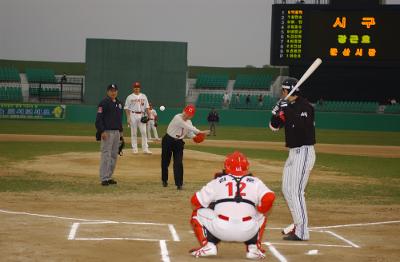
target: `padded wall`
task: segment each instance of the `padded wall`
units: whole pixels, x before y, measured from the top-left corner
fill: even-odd
[[[185,101],[187,66],[187,43],[177,42],[143,41],[121,40],[97,39],[86,39],[86,83],[84,99],[85,104],[97,104],[105,95],[106,86],[111,83],[117,84],[119,88],[119,98],[124,101],[128,95],[132,92],[131,86],[133,82],[138,81],[142,83],[142,91],[154,105],[164,105],[168,107],[175,106],[180,107],[184,105]]]

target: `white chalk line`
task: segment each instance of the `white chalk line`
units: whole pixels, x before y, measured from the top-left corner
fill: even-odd
[[[166,240],[152,239],[130,238],[77,238],[75,237],[80,224],[127,224],[144,225],[163,226],[168,225],[164,223],[135,222],[121,222],[109,220],[84,219],[78,218],[60,216],[40,214],[25,212],[11,211],[0,209],[0,212],[7,214],[21,215],[25,215],[38,217],[45,218],[54,218],[58,219],[67,220],[81,221],[81,223],[77,222],[72,224],[70,232],[68,236],[68,240],[89,241],[117,240],[123,240],[146,241],[159,241],[160,245],[162,260],[164,262],[170,262],[168,251],[166,244]],[[180,238],[172,224],[168,224],[169,231],[171,232],[172,237],[174,241],[180,241]]]
[[[70,232],[68,238],[68,240],[74,240],[75,238],[76,233],[78,228],[80,224],[81,223],[73,223],[73,225],[71,227]]]
[[[292,242],[288,243],[278,242],[267,242],[271,244],[271,245],[282,246],[311,246],[328,247],[332,247],[349,248],[354,248],[350,245],[343,245],[327,244],[309,243],[298,243]]]
[[[160,245],[162,261],[165,262],[170,262],[169,253],[167,248],[166,241],[164,240],[160,240]]]
[[[168,227],[172,236],[174,241],[180,241],[180,239],[173,225],[172,224],[168,224]]]
[[[392,221],[374,222],[367,223],[349,224],[340,225],[326,226],[314,227],[310,227],[310,229],[326,229],[333,228],[350,227],[360,227],[365,226],[380,225],[389,224],[400,223],[400,220],[395,220],[397,221]]]
[[[121,237],[92,237],[88,238],[82,237],[77,237],[79,238],[75,238],[72,240],[83,241],[98,241],[115,240],[123,240],[136,241],[140,241],[157,242],[161,240],[159,239],[151,239],[139,238]]]
[[[331,231],[322,231],[328,233],[338,238],[347,243],[356,248],[360,248],[361,247],[357,245],[351,241]]]
[[[272,243],[268,242],[264,242],[264,243],[269,249],[274,256],[281,262],[287,262],[286,258],[274,247]]]

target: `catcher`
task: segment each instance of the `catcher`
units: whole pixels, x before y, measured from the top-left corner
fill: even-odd
[[[192,196],[191,201],[193,211],[192,216],[190,221],[196,237],[201,245],[199,248],[190,250],[191,254],[196,257],[211,256],[217,255],[217,244],[221,241],[243,242],[246,246],[246,258],[251,259],[261,259],[265,257],[265,251],[261,247],[261,242],[266,224],[266,214],[271,208],[275,199],[275,195],[261,180],[249,173],[249,163],[245,155],[237,151],[227,156],[224,165],[224,171],[216,175],[214,179]]]

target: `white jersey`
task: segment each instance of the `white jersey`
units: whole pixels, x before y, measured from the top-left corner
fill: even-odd
[[[229,175],[225,175],[211,181],[199,191],[195,194],[200,203],[204,207],[208,207],[210,203],[223,199],[232,199],[235,197],[237,189],[237,184],[234,178]],[[259,178],[251,176],[245,176],[240,182],[240,193],[243,199],[249,200],[257,206],[260,205],[261,198],[267,193],[272,192]],[[239,218],[250,216],[255,216],[257,212],[258,212],[254,206],[245,202],[236,203],[238,202],[224,202],[216,204],[214,211],[216,214],[220,214],[228,217]],[[236,177],[240,179],[240,176]]]
[[[127,109],[131,111],[131,112],[135,112],[137,113],[141,112],[143,113],[149,106],[148,100],[145,94],[141,93],[139,93],[139,95],[132,93],[126,99],[124,109]]]
[[[193,136],[201,131],[194,126],[193,127],[191,120],[183,120],[182,115],[182,113],[175,115],[168,126],[167,130],[167,134],[172,137],[178,139],[183,139],[186,135],[190,138],[195,137]]]
[[[157,118],[157,113],[155,109],[151,109],[153,110],[149,110],[149,117],[148,115],[149,120],[155,120],[156,116]]]

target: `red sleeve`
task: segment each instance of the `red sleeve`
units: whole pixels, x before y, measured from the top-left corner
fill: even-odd
[[[261,199],[260,204],[257,208],[257,210],[261,213],[265,213],[269,211],[272,206],[275,199],[275,194],[272,192],[267,192]]]
[[[191,201],[191,202],[193,210],[196,210],[202,207],[202,206],[199,201],[197,197],[196,193],[192,196]]]

